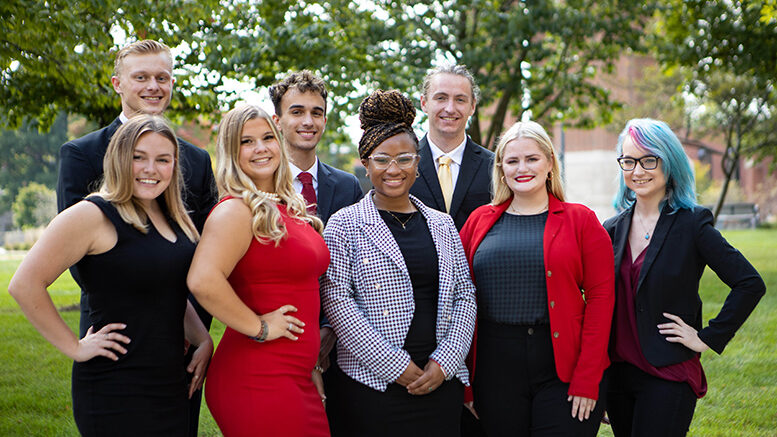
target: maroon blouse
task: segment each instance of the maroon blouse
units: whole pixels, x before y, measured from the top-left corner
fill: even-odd
[[[614,328],[615,348],[610,353],[612,362],[628,362],[646,373],[669,381],[684,382],[688,383],[699,399],[706,394],[707,388],[706,378],[698,354],[686,361],[662,367],[655,367],[646,360],[640,348],[637,328],[635,308],[635,299],[639,277],[646,251],[642,251],[634,262],[632,262],[630,244],[627,242],[620,268],[620,279],[616,294],[616,304],[614,314]],[[651,290],[643,290],[644,293]]]

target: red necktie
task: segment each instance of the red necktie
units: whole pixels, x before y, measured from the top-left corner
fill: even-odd
[[[297,177],[302,184],[302,189],[301,193],[308,206],[307,205],[307,210],[309,214],[316,215],[317,213],[317,199],[315,190],[313,184],[313,178],[311,174],[307,172],[301,172]]]

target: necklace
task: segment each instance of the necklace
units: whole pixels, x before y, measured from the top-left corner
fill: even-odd
[[[641,217],[637,212],[635,208],[634,214],[637,218],[640,224],[645,232],[644,237],[645,240],[649,240],[651,237],[650,231],[649,231],[647,226],[645,226],[644,222]]]
[[[272,193],[264,191],[258,189],[256,190],[257,194],[258,194],[262,195],[272,201],[278,203],[280,203],[281,199],[279,195],[276,193]]]
[[[529,212],[523,212],[514,207],[515,206],[511,203],[510,208],[509,206],[508,211],[512,212],[518,215],[534,215],[539,214],[546,211],[548,208],[549,204],[547,203],[540,209],[535,211]]]
[[[417,211],[414,211],[410,213],[408,217],[404,222],[397,217],[394,213],[388,210],[386,210],[395,220],[401,224],[403,230],[407,229],[406,228],[406,225],[414,216]]]

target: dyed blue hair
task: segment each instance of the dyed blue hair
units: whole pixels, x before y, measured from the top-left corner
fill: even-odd
[[[623,143],[628,136],[637,147],[660,158],[666,182],[666,196],[659,208],[663,208],[664,202],[668,203],[673,213],[680,209],[691,209],[696,206],[695,179],[689,161],[679,140],[666,123],[660,120],[646,119],[633,119],[628,122],[619,136],[616,148],[618,156],[622,156],[622,149]],[[619,180],[619,188],[614,200],[615,209],[622,210],[630,208],[636,201],[635,193],[626,186],[623,176]]]

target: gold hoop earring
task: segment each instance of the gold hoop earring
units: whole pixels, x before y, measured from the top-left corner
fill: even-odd
[[[502,183],[506,183],[505,181],[505,177],[503,174],[500,179]]]
[[[420,174],[418,170],[416,170],[415,175],[416,178],[419,178],[420,176]]]
[[[552,172],[549,172],[547,178],[549,181],[552,180],[553,175]]]

